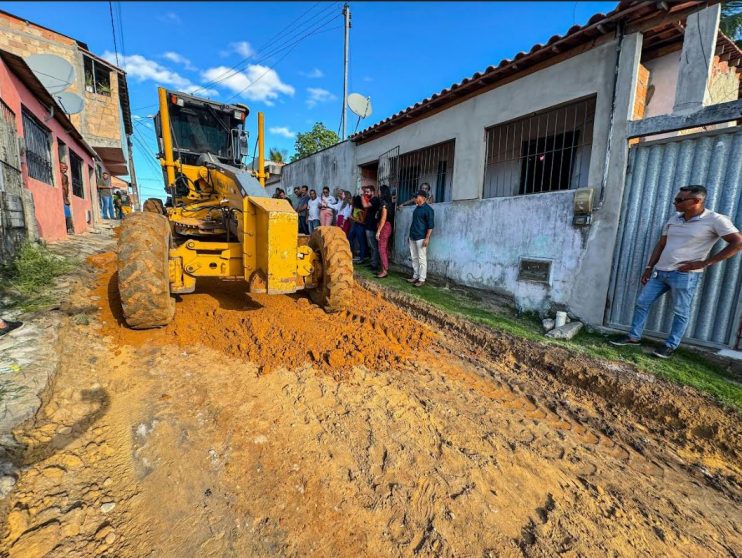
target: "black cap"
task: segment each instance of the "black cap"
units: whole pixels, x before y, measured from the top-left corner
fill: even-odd
[[[425,198],[426,200],[428,197],[428,192],[427,192],[424,190],[420,190],[416,192],[416,197],[419,196],[421,196]]]

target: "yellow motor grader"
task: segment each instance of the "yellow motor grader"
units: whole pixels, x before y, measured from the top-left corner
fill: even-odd
[[[166,190],[172,203],[165,207],[159,199],[146,200],[143,211],[127,215],[121,225],[118,246],[118,284],[124,318],[130,328],[143,329],[167,325],[175,314],[175,300],[172,295],[190,293],[196,289],[198,278],[209,277],[244,281],[247,293],[285,294],[307,289],[313,301],[330,313],[345,307],[351,296],[353,281],[352,254],[347,240],[340,227],[318,227],[311,236],[298,234],[298,215],[287,200],[271,198],[265,188],[263,114],[258,112],[258,169],[252,172],[243,162],[248,144],[245,124],[249,111],[245,105],[220,103],[159,88],[159,111],[154,120]]]

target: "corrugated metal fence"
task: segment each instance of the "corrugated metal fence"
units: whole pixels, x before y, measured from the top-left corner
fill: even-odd
[[[610,326],[628,327],[631,321],[634,302],[640,287],[639,278],[665,223],[673,211],[672,200],[678,188],[690,184],[705,185],[709,192],[706,207],[730,217],[738,228],[742,228],[742,126],[715,131],[641,144],[631,148],[623,206],[614,261],[613,280],[610,293],[608,320]],[[736,334],[742,286],[742,257],[736,257],[706,269],[694,301],[686,338],[698,343],[725,347]],[[671,299],[668,295],[655,305],[647,323],[647,332],[661,334],[669,333],[673,313]],[[721,240],[713,249],[717,251],[726,244]]]

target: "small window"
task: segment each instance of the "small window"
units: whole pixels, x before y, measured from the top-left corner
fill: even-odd
[[[414,194],[425,183],[429,183],[431,195],[429,203],[451,201],[451,192],[455,146],[455,141],[451,140],[415,151],[403,154],[399,158],[399,181],[398,200],[405,201],[411,199]]]
[[[96,94],[110,96],[111,92],[110,75],[111,71],[106,65],[87,56],[84,56],[84,64],[86,91]]]
[[[83,161],[74,151],[70,150],[69,152],[71,177],[72,191],[73,195],[84,199],[83,170]]]
[[[22,116],[24,135],[24,140],[28,173],[30,177],[53,186],[53,170],[51,152],[51,135],[47,129],[31,114],[23,109]]]

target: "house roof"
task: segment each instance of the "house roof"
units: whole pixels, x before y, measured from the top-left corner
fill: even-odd
[[[557,62],[563,54],[585,45],[589,47],[595,41],[608,36],[621,24],[626,32],[645,31],[644,48],[656,48],[667,38],[667,33],[653,31],[659,26],[668,26],[668,21],[680,23],[687,15],[718,1],[688,0],[668,2],[621,0],[616,8],[607,14],[599,13],[592,16],[585,25],[574,25],[563,35],[554,35],[544,44],[536,44],[527,52],[520,52],[511,59],[506,59],[451,86],[351,136],[352,141],[362,143],[420,119],[469,97],[486,91],[509,79],[537,65],[552,64]],[[676,37],[682,35],[682,29],[669,24],[674,30]]]
[[[9,68],[33,94],[34,96],[46,106],[53,107],[54,117],[65,130],[94,158],[98,158],[96,151],[90,146],[72,123],[61,107],[51,95],[22,58],[16,55],[0,49],[0,56]]]

